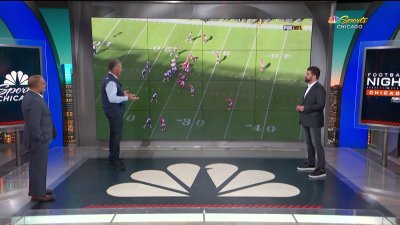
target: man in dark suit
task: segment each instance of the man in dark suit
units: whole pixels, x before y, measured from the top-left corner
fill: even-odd
[[[325,106],[325,101],[326,93],[325,89],[318,81],[320,74],[320,70],[317,66],[312,66],[307,69],[305,81],[308,85],[303,97],[303,101],[302,105],[297,105],[296,109],[300,114],[300,123],[303,127],[305,140],[307,147],[308,158],[305,162],[297,167],[298,170],[303,171],[314,171],[308,175],[311,178],[320,178],[326,176],[325,167],[325,155],[321,140],[321,129],[324,125],[324,117],[323,110]],[[315,162],[315,155],[317,155],[317,165]]]
[[[122,90],[122,85],[119,81],[119,77],[122,71],[122,65],[121,60],[115,59],[110,61],[108,67],[109,71],[104,77],[101,84],[101,89],[102,107],[107,118],[109,122],[110,131],[109,144],[109,164],[111,168],[119,170],[125,170],[125,166],[121,158],[119,157],[120,153],[120,142],[122,135],[123,117],[125,110],[125,102],[129,100],[135,100],[140,99],[136,95]]]
[[[21,104],[22,111],[25,122],[23,137],[23,145],[28,149],[30,154],[29,175],[29,191],[28,195],[32,196],[31,201],[50,201],[55,200],[51,190],[46,190],[47,165],[48,161],[48,148],[50,143],[55,136],[56,135],[49,109],[43,98],[43,93],[46,87],[46,83],[41,75],[35,75],[28,78],[29,91],[25,94]]]

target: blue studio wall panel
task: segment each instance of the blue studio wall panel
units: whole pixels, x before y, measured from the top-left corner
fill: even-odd
[[[355,127],[357,120],[354,113],[359,111],[359,99],[354,100],[356,95],[357,77],[358,59],[360,42],[371,41],[390,40],[393,35],[400,24],[400,2],[388,1],[382,4],[370,17],[360,33],[356,42],[352,50],[350,59],[347,68],[343,84],[343,89],[341,103],[340,122],[339,147],[348,147],[365,149],[367,146],[367,139],[368,133],[367,129],[360,129]]]
[[[57,136],[50,145],[50,147],[63,146],[63,135],[62,112],[62,103],[60,83],[59,76],[55,59],[49,40],[42,26],[30,8],[23,1],[0,1],[0,17],[10,32],[14,39],[20,39],[42,41],[46,44],[46,48],[42,50],[42,55],[46,55],[46,60],[42,62],[43,66],[43,76],[48,79],[47,81],[48,85],[45,94],[45,99],[49,99],[49,106],[52,114],[52,118],[57,132]]]

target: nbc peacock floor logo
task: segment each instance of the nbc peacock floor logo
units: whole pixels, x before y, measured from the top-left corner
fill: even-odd
[[[180,163],[171,165],[167,167],[168,172],[160,170],[144,170],[132,173],[130,177],[134,182],[117,184],[110,187],[106,191],[109,195],[117,197],[190,197],[193,193],[189,192],[196,179],[201,169],[199,165],[184,163]],[[295,186],[283,183],[269,182],[275,179],[275,174],[264,170],[246,170],[238,172],[238,167],[232,164],[220,163],[207,165],[205,168],[215,187],[218,191],[218,197],[292,197],[300,194],[300,190]]]
[[[0,86],[0,102],[15,102],[22,101],[24,95],[28,90],[28,80],[29,76],[21,71],[11,71],[11,73],[4,76],[5,78],[2,85],[1,83]]]

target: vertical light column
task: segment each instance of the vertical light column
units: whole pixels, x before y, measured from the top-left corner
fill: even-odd
[[[64,144],[68,146],[75,145],[76,141],[76,116],[74,104],[74,91],[73,93],[74,86],[72,77],[73,75],[73,71],[72,64],[62,64],[62,70],[65,82],[65,90],[63,94],[63,98],[64,110],[63,115],[65,123],[64,126]]]

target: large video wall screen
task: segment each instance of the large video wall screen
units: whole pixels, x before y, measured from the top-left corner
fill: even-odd
[[[100,83],[107,71],[107,64],[111,59],[118,58],[123,62],[123,70],[120,80],[124,89],[136,94],[141,100],[125,102],[127,111],[124,115],[123,140],[259,140],[296,141],[302,138],[299,122],[299,116],[294,107],[301,102],[305,86],[304,77],[306,69],[310,64],[312,25],[312,19],[276,19],[270,20],[248,19],[138,19],[116,18],[92,18],[93,52],[93,66],[95,82],[97,138],[101,140],[109,138],[108,122],[103,112],[100,94]],[[160,128],[162,117],[165,121],[165,129]],[[150,117],[152,123],[146,123]],[[154,92],[158,97],[153,99]]]

